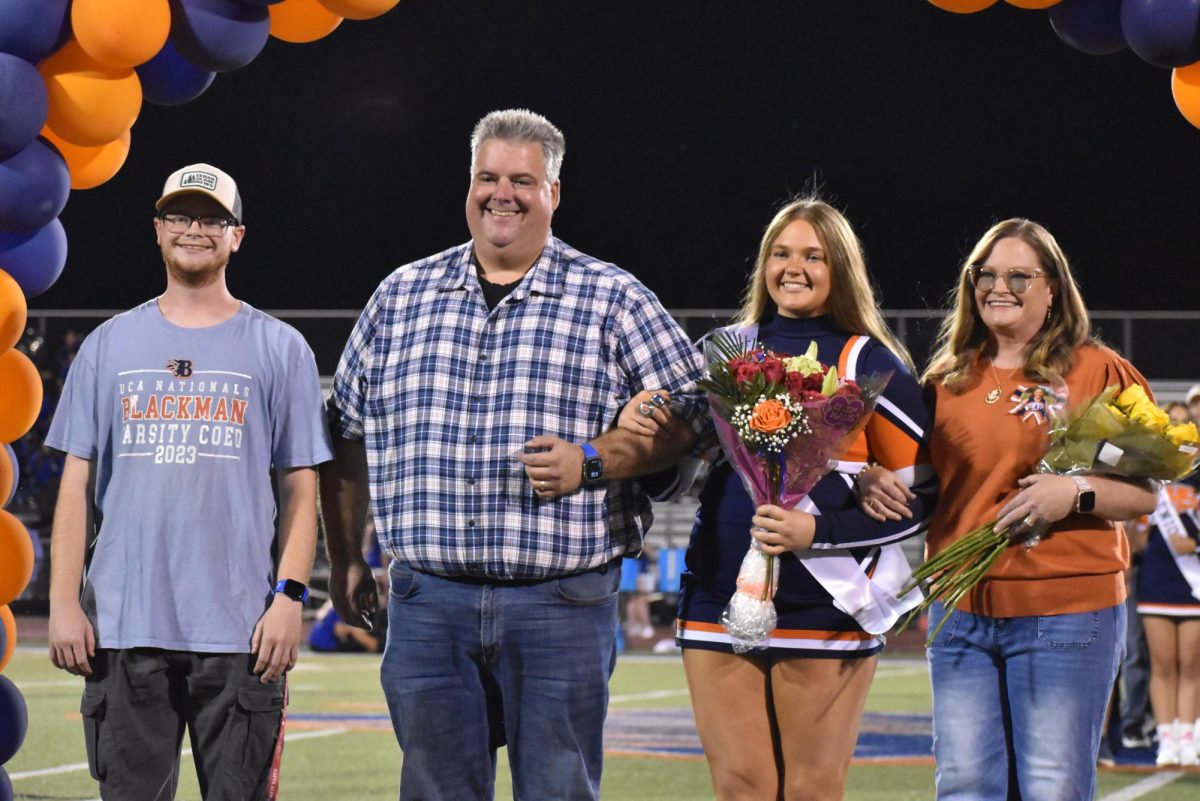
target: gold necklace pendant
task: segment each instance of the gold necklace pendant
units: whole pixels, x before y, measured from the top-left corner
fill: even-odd
[[[990,390],[984,398],[985,402],[990,405],[997,403],[1000,399],[1002,395],[1002,382],[996,369],[993,362],[989,361],[989,366],[996,381],[996,385],[994,389]],[[1006,381],[1010,380],[1017,370],[1021,369],[1021,365],[1009,371],[1004,380]]]

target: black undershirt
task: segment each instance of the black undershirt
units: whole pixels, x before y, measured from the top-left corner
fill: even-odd
[[[478,277],[484,298],[489,311],[493,310],[499,303],[515,289],[522,279],[506,284],[498,284],[488,281],[481,274]]]

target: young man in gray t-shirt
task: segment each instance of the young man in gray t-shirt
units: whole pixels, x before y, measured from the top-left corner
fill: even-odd
[[[275,798],[285,674],[295,663],[316,537],[316,465],[332,458],[312,351],[294,329],[232,297],[225,283],[225,267],[245,236],[240,197],[233,179],[214,167],[199,163],[176,171],[166,182],[154,224],[168,278],[164,294],[102,324],[86,338],[70,370],[46,444],[67,453],[52,533],[50,658],[57,667],[86,677],[82,706],[89,765],[106,801],[174,799],[183,730],[189,729],[202,796],[207,800]],[[281,507],[276,515],[272,470]],[[85,551],[93,546],[84,582]]]

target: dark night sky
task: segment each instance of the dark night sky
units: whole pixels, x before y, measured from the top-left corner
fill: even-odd
[[[1074,51],[1055,37],[1045,13],[1000,6],[969,17],[945,13],[921,0],[505,0],[406,0],[380,19],[346,23],[319,43],[292,46],[272,39],[255,63],[219,78],[201,98],[173,109],[146,104],[134,128],[131,157],[116,178],[96,190],[73,193],[63,216],[71,248],[65,275],[33,308],[126,308],[159,292],[164,281],[149,220],[164,177],[185,162],[209,161],[232,173],[242,186],[249,233],[228,277],[235,294],[262,308],[361,308],[380,279],[395,266],[467,240],[463,203],[468,180],[467,138],[474,121],[493,108],[528,105],[563,128],[568,145],[555,233],[581,249],[634,271],[671,307],[735,306],[760,231],[779,200],[819,179],[826,195],[847,211],[866,247],[886,308],[937,307],[966,249],[994,219],[1023,214],[1048,224],[1072,258],[1092,309],[1193,309],[1200,196],[1197,191],[1200,133],[1181,118],[1171,101],[1169,71],[1148,66],[1129,51],[1101,58]]]

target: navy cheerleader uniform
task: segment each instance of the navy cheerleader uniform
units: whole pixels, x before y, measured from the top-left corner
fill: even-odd
[[[1187,574],[1192,576],[1193,581],[1200,583],[1200,560],[1195,553],[1178,557],[1163,536],[1156,521],[1165,510],[1160,508],[1150,519],[1151,527],[1137,583],[1137,612],[1142,615],[1156,615],[1191,618],[1200,616],[1200,599]],[[1197,507],[1200,496],[1200,476],[1193,475],[1183,481],[1168,485],[1163,491],[1167,496],[1166,502],[1160,498],[1160,503],[1168,502],[1173,506],[1183,533],[1195,541],[1200,542],[1200,514]]]
[[[865,429],[834,470],[821,479],[809,495],[817,525],[812,552],[854,558],[871,577],[884,549],[924,530],[937,494],[937,481],[920,446],[928,420],[920,387],[903,363],[880,342],[837,330],[829,316],[801,319],[777,317],[761,325],[757,337],[766,348],[785,356],[804,354],[811,341],[817,341],[819,361],[838,365],[839,377],[889,372],[893,374]],[[712,469],[700,496],[700,505],[687,552],[678,608],[677,643],[682,647],[732,652],[731,639],[718,620],[736,588],[736,577],[751,541],[749,530],[755,507],[736,472],[721,458]],[[778,590],[774,599],[779,621],[766,649],[772,655],[826,658],[868,657],[882,650],[883,636],[869,634],[852,615],[845,612],[793,552],[780,556]],[[913,518],[876,523],[860,511],[853,480],[869,459],[899,474],[917,496],[912,503]]]

